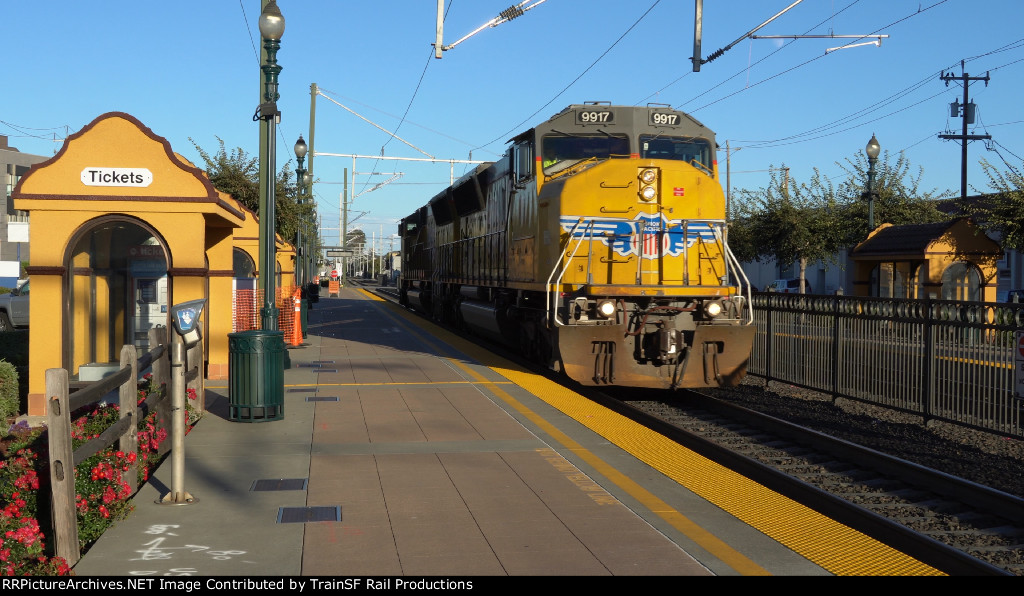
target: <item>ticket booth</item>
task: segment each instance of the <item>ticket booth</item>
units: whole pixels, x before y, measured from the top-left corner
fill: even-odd
[[[102,115],[66,140],[57,156],[33,166],[12,191],[15,208],[30,212],[31,223],[29,275],[33,289],[30,307],[29,364],[29,415],[45,415],[45,370],[65,367],[73,379],[118,360],[121,347],[127,343],[148,351],[148,331],[157,326],[169,327],[168,305],[196,299],[207,299],[207,314],[204,318],[205,379],[227,378],[227,336],[231,329],[234,232],[253,216],[214,188],[203,172],[173,151],[169,143],[129,114],[113,112]]]

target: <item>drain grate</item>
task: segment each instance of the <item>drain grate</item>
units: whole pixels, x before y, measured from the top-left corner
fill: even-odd
[[[281,507],[278,514],[277,523],[296,523],[319,522],[340,522],[342,518],[341,511],[341,506],[319,506],[315,507]]]
[[[295,366],[302,368],[320,368],[322,364],[316,363],[299,363]]]
[[[302,478],[294,479],[260,479],[253,482],[250,491],[278,491],[301,490],[306,490],[308,479]]]
[[[315,372],[326,373],[335,373],[339,371],[336,369],[327,369],[319,368],[315,370]]]
[[[286,392],[293,393],[314,393],[318,390],[315,386],[310,388],[292,388],[286,389]]]
[[[312,364],[318,365],[325,364],[333,364],[337,361],[333,360],[320,360],[316,361],[312,361]]]
[[[307,396],[305,401],[310,402],[338,402],[339,398],[336,396]]]

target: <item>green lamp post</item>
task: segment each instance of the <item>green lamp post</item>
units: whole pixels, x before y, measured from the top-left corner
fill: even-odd
[[[306,171],[304,167],[305,157],[308,151],[308,147],[301,134],[294,146],[294,151],[297,161],[296,173],[297,193],[297,202],[299,206],[299,218],[296,236],[296,246],[298,254],[296,261],[296,271],[297,285],[302,288],[306,281],[305,263],[307,250],[304,243],[303,230],[305,219],[303,212],[304,196],[306,184]]]
[[[266,62],[260,67],[264,74],[264,101],[259,107],[255,119],[261,120],[266,129],[265,144],[261,149],[260,161],[265,175],[265,184],[261,187],[259,231],[259,244],[261,259],[259,270],[259,284],[264,291],[264,306],[261,310],[262,326],[264,330],[278,330],[278,310],[276,306],[276,246],[275,213],[276,125],[280,119],[280,112],[277,107],[278,91],[278,76],[282,68],[277,62],[276,57],[285,28],[285,21],[275,1],[271,0],[264,6],[258,24],[266,55]]]
[[[874,205],[876,194],[874,189],[875,175],[875,168],[878,157],[880,153],[880,146],[877,140],[873,134],[865,149],[869,164],[868,174],[867,189],[865,193],[865,197],[868,202],[868,233],[874,230]]]

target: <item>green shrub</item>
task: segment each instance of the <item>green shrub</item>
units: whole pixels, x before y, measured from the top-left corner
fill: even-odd
[[[20,402],[18,376],[15,366],[8,362],[0,360],[0,436],[6,436],[9,428],[8,419],[15,416],[19,413]]]

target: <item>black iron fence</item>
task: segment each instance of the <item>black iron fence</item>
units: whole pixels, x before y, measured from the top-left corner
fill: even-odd
[[[864,297],[757,293],[752,297],[757,329],[749,374],[920,415],[926,420],[942,420],[1024,439],[1022,424],[1023,399],[1015,395],[1018,375],[1016,331],[1024,329],[1024,304],[870,298]]]

